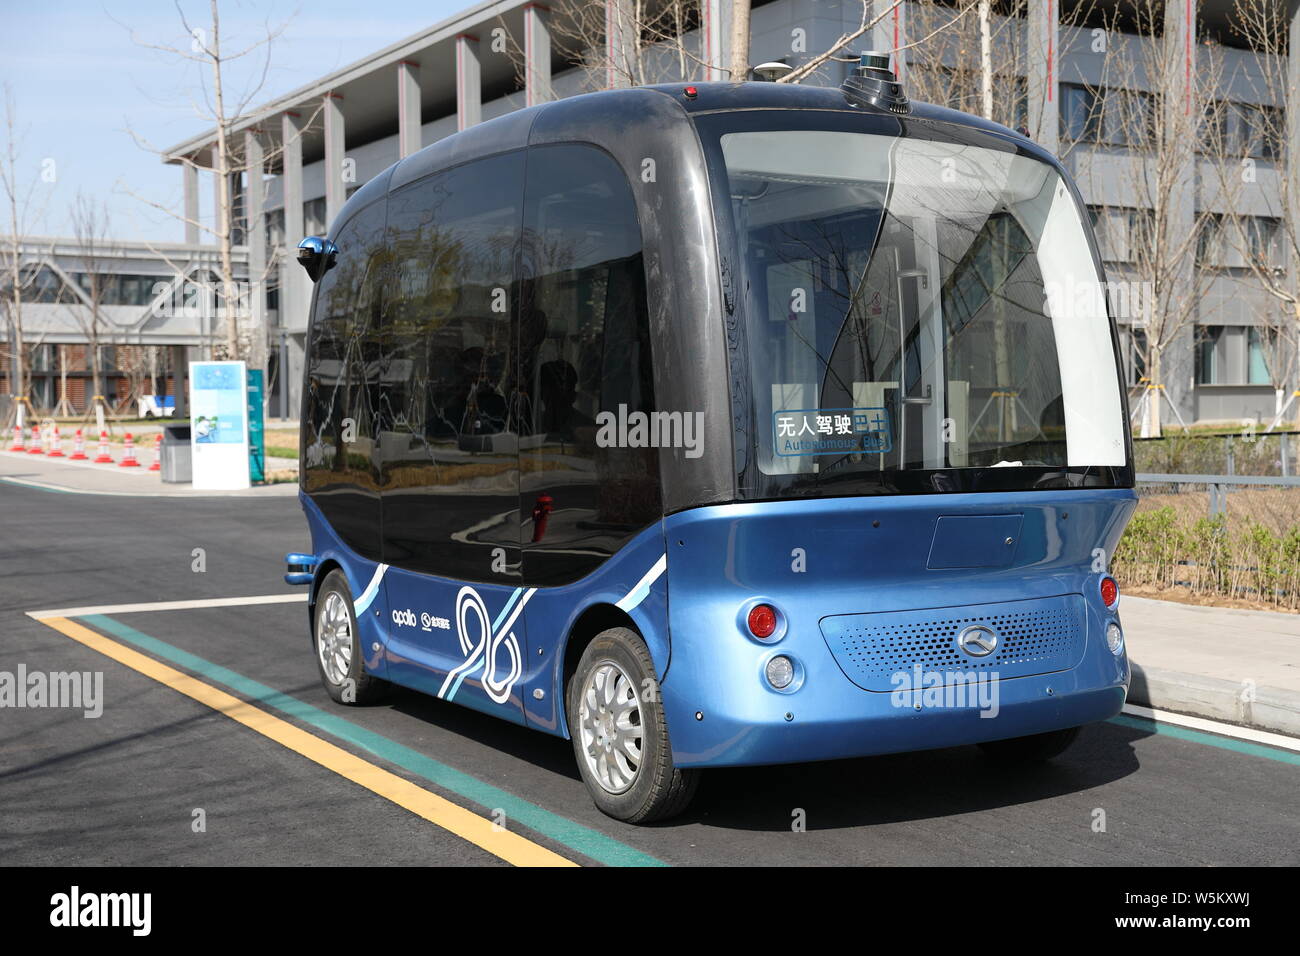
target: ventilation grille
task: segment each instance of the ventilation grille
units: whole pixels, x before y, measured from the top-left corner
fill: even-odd
[[[824,618],[820,623],[823,636],[837,662],[848,678],[867,691],[887,692],[895,689],[894,675],[903,671],[911,675],[918,666],[924,673],[944,673],[944,684],[954,682],[953,673],[995,672],[998,679],[1028,676],[1067,669],[1079,661],[1084,646],[1084,611],[1080,595],[1066,595],[1042,599],[911,611],[841,615]],[[957,636],[970,625],[982,625],[998,635],[994,651],[983,658],[970,655],[958,647]]]

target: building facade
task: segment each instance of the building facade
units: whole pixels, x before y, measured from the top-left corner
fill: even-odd
[[[104,239],[89,243],[67,238],[28,237],[17,246],[22,304],[18,323],[13,322],[11,297],[4,297],[7,336],[0,344],[0,393],[8,402],[17,391],[15,328],[21,327],[26,362],[27,395],[34,411],[70,415],[86,413],[93,408],[96,382],[109,410],[135,414],[143,395],[180,396],[174,371],[208,355],[221,334],[226,311],[216,278],[218,255],[216,247],[194,243],[146,243]],[[242,299],[233,305],[243,313],[250,312],[245,249],[240,248],[233,259]]]
[[[680,46],[659,44],[659,56],[635,56],[630,0],[590,0],[604,15],[597,32],[533,1],[490,0],[263,105],[233,129],[249,170],[232,183],[253,296],[254,323],[267,330],[272,414],[296,412],[311,288],[292,251],[301,236],[325,232],[351,192],[392,163],[458,130],[540,101],[641,81],[728,79],[731,4],[725,0],[704,0],[684,26]],[[1187,172],[1173,195],[1172,231],[1184,234],[1238,216],[1252,217],[1264,255],[1277,258],[1277,270],[1295,270],[1277,228],[1282,148],[1295,141],[1292,124],[1281,103],[1257,81],[1267,61],[1233,43],[1228,0],[1164,0],[1156,36],[1131,33],[1099,39],[1107,14],[1123,10],[1118,1],[1084,5],[1054,0],[1029,0],[1020,17],[1007,17],[995,3],[995,35],[1017,55],[996,81],[1017,94],[1013,122],[1062,157],[1075,176],[1093,213],[1112,285],[1130,283],[1140,297],[1139,255],[1150,198],[1134,186],[1151,157],[1143,142],[1102,120],[1109,97],[1126,97],[1125,106],[1172,99],[1155,81],[1135,70],[1118,83],[1106,43],[1120,42],[1133,52],[1167,42],[1184,53],[1187,78],[1213,55],[1224,71],[1219,96],[1254,178],[1227,198],[1193,139],[1186,141]],[[1224,245],[1198,240],[1195,303],[1161,357],[1163,389],[1148,389],[1142,308],[1117,308],[1132,402],[1162,401],[1164,421],[1215,422],[1268,421],[1296,385],[1294,367],[1279,382],[1264,360],[1267,319],[1279,306]],[[796,67],[860,28],[863,5],[855,0],[754,0],[749,62],[781,61]],[[890,51],[902,81],[924,69],[950,69],[951,64],[922,62],[912,46],[952,4],[867,2],[882,18],[867,34],[845,45],[845,53],[867,48]],[[212,164],[214,130],[172,147],[164,158],[183,170],[187,219],[196,220]],[[1286,143],[1250,135],[1252,116],[1285,117]],[[829,61],[806,82],[839,85],[852,67],[845,59]],[[973,98],[962,91],[950,104],[971,110]],[[1296,2],[1289,2],[1283,21],[1294,32]],[[185,243],[198,244],[197,226],[190,226]]]

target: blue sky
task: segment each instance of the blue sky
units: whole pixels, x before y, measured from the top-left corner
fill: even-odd
[[[189,39],[170,0],[44,0],[0,0],[0,82],[9,84],[15,102],[25,181],[39,183],[37,202],[44,212],[28,231],[48,235],[69,234],[68,210],[79,189],[108,203],[111,233],[121,239],[183,239],[182,224],[123,192],[123,184],[157,202],[180,208],[181,172],[134,142],[128,128],[161,150],[205,129],[190,103],[202,97],[198,66],[133,43],[131,31],[142,41],[188,48]],[[281,38],[273,44],[269,77],[253,103],[260,104],[472,6],[475,0],[314,0],[302,4],[277,0],[221,0],[223,47],[244,46],[264,32],[264,23],[288,23]],[[245,89],[263,66],[255,55],[233,66],[227,89]],[[207,24],[207,0],[183,0],[182,6],[194,25]],[[54,160],[55,182],[41,181],[42,163]],[[210,195],[200,196],[204,211],[210,213]],[[199,187],[210,194],[207,176]]]

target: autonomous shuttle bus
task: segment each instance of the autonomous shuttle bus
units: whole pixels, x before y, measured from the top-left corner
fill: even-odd
[[[301,499],[312,534],[312,553],[288,555],[290,582],[309,585],[312,645],[325,686],[339,703],[370,702],[394,683],[571,740],[582,777],[599,809],[624,821],[650,821],[684,809],[702,768],[801,762],[979,743],[994,758],[1043,759],[1060,753],[1082,727],[1120,712],[1130,676],[1108,559],[1135,505],[1131,444],[1103,272],[1080,196],[1057,160],[1019,133],[961,113],[909,102],[882,58],[868,53],[840,90],[763,82],[663,86],[596,93],[517,111],[447,138],[393,165],[350,197],[327,238],[303,239],[298,257],[315,282],[302,408]]]

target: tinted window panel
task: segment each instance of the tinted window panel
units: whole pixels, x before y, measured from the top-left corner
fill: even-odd
[[[377,433],[382,297],[387,259],[384,247],[385,210],[382,201],[362,210],[340,229],[334,240],[339,248],[336,264],[320,281],[314,311],[304,393],[305,440],[303,486],[347,545],[371,560],[381,559],[381,522]]]
[[[520,306],[520,402],[525,426],[520,453],[525,580],[530,585],[554,585],[576,580],[595,568],[633,535],[661,517],[658,453],[618,423],[632,423],[655,408],[641,237],[632,191],[618,166],[605,153],[585,146],[554,146],[530,150],[525,205],[525,264]]]
[[[506,582],[518,576],[518,434],[513,281],[518,244],[524,163],[520,152],[473,162],[414,183],[391,195],[389,227],[393,261],[384,374],[386,401],[383,413],[386,561],[400,567],[474,581]]]

